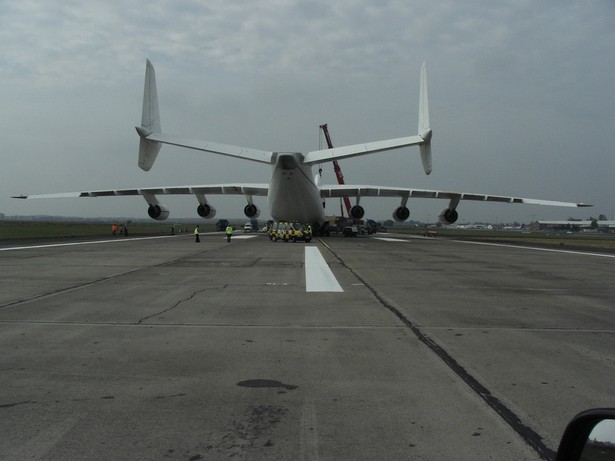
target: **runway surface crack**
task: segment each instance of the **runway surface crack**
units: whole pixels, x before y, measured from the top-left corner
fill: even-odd
[[[545,445],[541,436],[524,422],[508,407],[473,376],[441,346],[418,327],[397,307],[387,300],[365,279],[346,263],[342,257],[326,243],[321,240],[323,244],[339,262],[345,268],[357,278],[370,291],[380,304],[392,313],[425,345],[433,352],[460,378],[506,422],[543,460],[552,460],[555,456],[555,452]]]
[[[42,299],[48,297],[71,292],[80,289],[103,282],[119,277],[122,277],[147,268],[142,267],[106,276],[71,286],[28,297],[17,300],[1,305],[0,304],[0,309],[3,309],[32,301]]]
[[[183,260],[191,258],[195,256],[195,254],[191,254],[189,255],[145,266],[134,268],[114,274],[104,276],[96,279],[83,282],[67,287],[54,290],[13,301],[0,305],[0,309],[4,309],[29,302],[34,301],[61,294],[67,293],[114,279],[145,270],[163,266],[170,264],[174,264]],[[198,255],[212,251],[211,249],[197,253]]]
[[[139,320],[135,325],[142,325],[146,321],[152,318],[166,313],[173,310],[183,303],[184,303],[194,298],[198,294],[207,290],[207,288],[199,290],[194,292],[189,296],[176,302],[175,304],[163,310],[150,315],[144,317]]]

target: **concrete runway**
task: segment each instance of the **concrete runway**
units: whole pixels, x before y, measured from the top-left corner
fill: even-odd
[[[567,422],[579,411],[592,407],[615,406],[615,257],[604,255],[547,251],[380,234],[377,238],[331,238],[306,245],[317,248],[343,291],[306,291],[305,243],[273,243],[262,235],[227,243],[221,234],[208,234],[197,245],[189,234],[147,239],[128,238],[73,245],[12,248],[0,242],[0,459],[193,460],[241,459],[318,460],[520,460],[551,459]]]

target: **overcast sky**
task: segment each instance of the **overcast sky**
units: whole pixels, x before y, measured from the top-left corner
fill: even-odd
[[[145,61],[148,57],[156,68],[163,131],[170,134],[273,151],[311,151],[324,144],[317,126],[327,122],[335,146],[417,134],[420,65],[427,61],[433,143],[433,173],[424,176],[417,147],[340,161],[347,183],[449,190],[593,203],[593,210],[462,202],[458,208],[461,221],[523,221],[606,215],[611,219],[615,206],[615,6],[612,0],[572,1],[400,1],[170,0],[84,2],[67,0],[0,0],[0,214],[148,217],[142,197],[15,201],[10,195],[137,187],[269,181],[270,166],[164,145],[150,173],[137,168],[138,138],[133,126],[140,124]],[[411,219],[434,220],[447,203],[439,200],[410,200]],[[197,217],[195,197],[162,197],[174,217]],[[398,199],[363,199],[367,217],[389,218]],[[220,217],[242,217],[243,198],[211,197]],[[323,182],[336,183],[331,164],[324,164]],[[339,202],[330,199],[326,208],[332,213],[339,212]],[[258,200],[264,218],[268,216],[265,200]]]

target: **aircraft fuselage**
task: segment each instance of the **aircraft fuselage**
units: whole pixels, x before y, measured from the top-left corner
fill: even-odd
[[[316,183],[310,166],[303,164],[303,155],[299,153],[278,153],[274,164],[268,192],[268,204],[271,215],[274,220],[294,221],[304,223],[322,223],[324,219],[324,211],[318,185]]]

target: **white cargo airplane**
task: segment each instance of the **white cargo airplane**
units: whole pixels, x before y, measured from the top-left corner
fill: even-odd
[[[168,208],[159,202],[158,195],[175,194],[194,195],[198,201],[197,214],[204,218],[213,218],[217,212],[206,196],[223,194],[244,195],[247,201],[244,212],[248,218],[257,218],[261,213],[253,201],[253,196],[267,196],[270,214],[273,219],[311,223],[318,228],[324,221],[323,199],[333,197],[354,197],[356,201],[351,210],[352,218],[361,219],[365,214],[360,202],[361,197],[400,197],[401,203],[393,212],[393,218],[397,221],[406,221],[411,213],[406,205],[409,198],[432,198],[448,200],[448,205],[438,216],[442,223],[453,224],[458,218],[457,206],[461,200],[485,201],[571,207],[592,206],[584,204],[482,194],[363,185],[320,185],[320,176],[312,174],[312,165],[351,157],[419,145],[424,172],[430,174],[432,166],[430,141],[432,136],[429,120],[426,64],[421,67],[418,135],[361,144],[314,151],[306,153],[264,151],[173,136],[162,133],[154,67],[147,59],[145,78],[142,123],[136,129],[140,137],[138,166],[148,172],[153,165],[162,144],[167,144],[269,164],[273,170],[269,184],[223,184],[104,190],[40,195],[22,195],[13,198],[63,198],[74,197],[143,196],[147,203],[149,216],[156,220],[166,220],[170,214]]]

